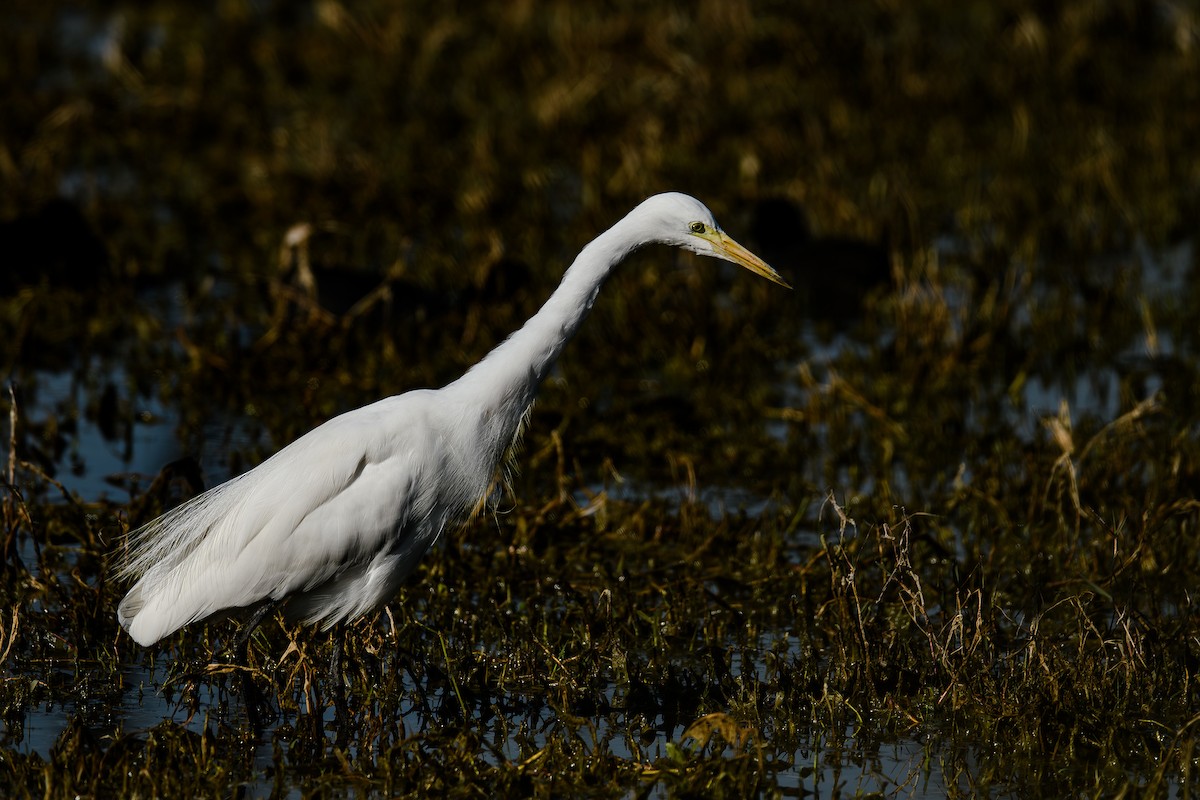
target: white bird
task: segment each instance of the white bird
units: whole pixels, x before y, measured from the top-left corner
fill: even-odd
[[[390,600],[424,554],[447,527],[463,522],[486,501],[504,457],[517,440],[540,383],[586,316],[607,276],[628,254],[647,244],[660,243],[730,261],[785,287],[787,283],[770,266],[725,235],[705,205],[685,194],[665,193],[647,199],[582,250],[544,306],[519,329],[459,379],[438,390],[416,389],[345,413],[322,424],[249,471],[203,493],[132,533],[119,568],[121,578],[137,580],[118,607],[118,620],[136,642],[147,647],[186,625],[226,612],[257,609],[247,633],[268,608],[282,607],[288,618],[328,628],[375,610]]]

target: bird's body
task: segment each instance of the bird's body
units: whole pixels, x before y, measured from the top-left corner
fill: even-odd
[[[443,530],[466,519],[488,495],[504,456],[515,442],[539,386],[564,346],[582,323],[607,275],[626,255],[643,245],[659,241],[732,261],[785,286],[775,271],[720,232],[708,209],[689,196],[671,193],[650,198],[582,250],[547,303],[521,328],[458,380],[438,390],[415,390],[339,415],[304,435],[250,471],[212,489],[134,532],[121,574],[138,579],[118,608],[119,621],[139,644],[149,645],[188,624],[230,610],[280,602],[290,618],[328,627],[360,616],[386,603]]]

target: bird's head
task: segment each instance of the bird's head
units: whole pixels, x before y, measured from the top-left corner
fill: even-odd
[[[629,215],[636,216],[644,226],[647,240],[676,246],[695,253],[732,262],[787,288],[792,288],[778,273],[761,259],[729,237],[719,226],[710,210],[698,200],[686,194],[671,192],[649,197]]]

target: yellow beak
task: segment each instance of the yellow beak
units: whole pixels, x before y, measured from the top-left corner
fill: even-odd
[[[760,258],[735,241],[721,230],[709,230],[702,234],[695,234],[705,239],[713,246],[715,255],[739,265],[773,282],[786,288],[792,288],[777,272]]]

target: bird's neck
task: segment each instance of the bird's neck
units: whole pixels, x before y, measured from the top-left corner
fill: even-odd
[[[505,448],[510,445],[540,385],[567,343],[574,335],[588,314],[602,285],[614,267],[639,245],[626,220],[622,220],[583,249],[565,273],[560,284],[537,313],[461,378],[445,388],[480,406],[479,412]]]

